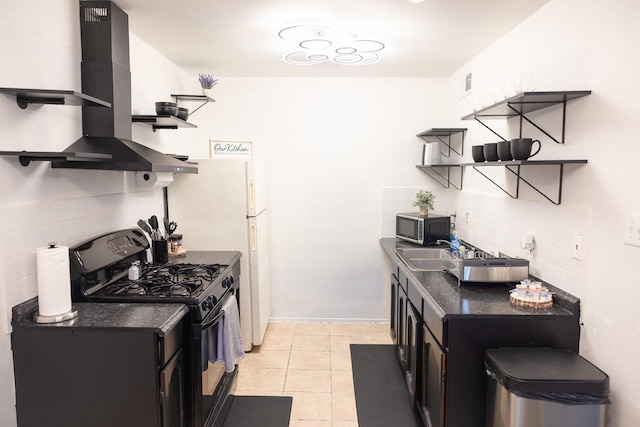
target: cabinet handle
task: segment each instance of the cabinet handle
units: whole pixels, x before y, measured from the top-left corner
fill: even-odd
[[[250,231],[251,241],[251,251],[254,252],[256,251],[257,247],[257,233],[256,226],[252,224],[250,227],[251,233]]]

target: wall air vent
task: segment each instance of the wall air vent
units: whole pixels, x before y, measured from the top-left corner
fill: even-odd
[[[108,8],[102,7],[92,7],[84,9],[84,22],[104,22],[108,20]]]

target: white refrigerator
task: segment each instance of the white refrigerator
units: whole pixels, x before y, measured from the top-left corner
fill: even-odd
[[[242,252],[240,283],[240,317],[244,351],[250,351],[253,345],[261,345],[265,334],[270,315],[269,264],[265,176],[265,162],[257,159],[197,159],[198,174],[178,174],[167,190],[168,209],[170,220],[177,223],[176,234],[183,234],[183,246],[186,251],[227,251],[236,250]]]

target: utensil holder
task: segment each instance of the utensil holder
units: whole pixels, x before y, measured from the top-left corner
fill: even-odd
[[[152,240],[152,252],[153,262],[156,264],[164,264],[168,262],[168,242],[165,238],[160,240]]]

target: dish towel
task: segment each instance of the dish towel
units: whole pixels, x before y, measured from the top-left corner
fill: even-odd
[[[226,373],[233,372],[235,368],[235,363],[245,357],[241,336],[240,321],[237,301],[234,295],[231,295],[222,307],[224,314],[219,326],[218,335],[217,358],[219,362],[224,361]]]

